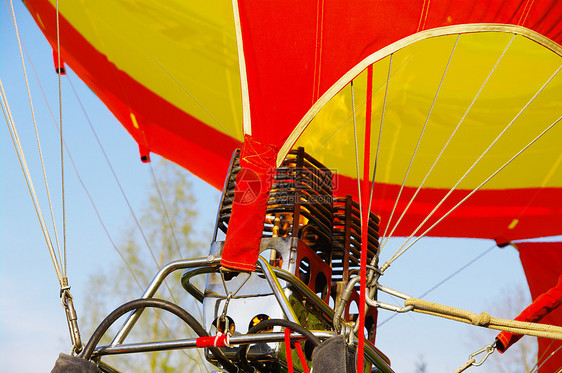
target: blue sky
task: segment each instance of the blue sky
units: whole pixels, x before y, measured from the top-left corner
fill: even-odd
[[[70,346],[64,313],[59,297],[59,287],[6,126],[2,124],[0,130],[0,287],[2,295],[0,307],[0,370],[12,372],[50,371],[60,351],[68,354]],[[391,358],[397,372],[414,372],[415,363],[423,358],[431,372],[451,372],[466,361],[469,354],[484,346],[479,342],[474,343],[470,326],[458,325],[426,315],[398,315],[378,330],[377,346]],[[130,226],[130,213],[65,77],[63,81],[63,123],[66,141],[81,177],[89,190],[112,237],[118,242],[124,229]],[[68,272],[78,314],[87,306],[81,300],[89,289],[87,276],[108,263],[120,260],[104,232],[68,158],[65,159],[68,253]],[[527,288],[516,250],[495,248],[468,268],[428,295],[426,299],[477,312],[485,311],[507,292],[519,287]],[[478,240],[428,239],[400,258],[384,275],[383,284],[414,296],[422,294],[468,262],[493,246],[493,242]],[[149,167],[140,162],[137,145],[103,105],[73,73],[68,73],[79,95],[134,209],[139,209],[146,195],[151,179]],[[48,205],[44,190],[23,74],[13,24],[5,2],[0,7],[0,77],[4,85],[40,197],[42,210],[48,215]],[[59,232],[61,231],[60,162],[58,135],[30,64],[26,61],[27,67]],[[23,41],[41,81],[51,109],[58,119],[58,85],[49,46],[20,1],[15,1],[16,16]],[[197,179],[195,186],[199,208],[203,213],[202,223],[212,227],[219,192]],[[479,330],[477,334],[487,343],[493,341],[494,332]],[[379,321],[387,319],[392,314],[381,310]],[[394,251],[389,247],[383,256],[389,257]],[[485,365],[478,372],[487,371]]]

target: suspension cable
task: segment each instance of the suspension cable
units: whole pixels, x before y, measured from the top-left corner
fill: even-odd
[[[2,109],[15,151],[19,161],[35,210],[47,246],[60,286],[63,287],[63,278],[52,241],[40,206],[28,166],[14,121],[11,112],[7,99],[2,81],[0,77],[0,101]]]
[[[387,232],[398,204],[401,195],[415,158],[419,149],[420,144],[426,129],[444,81],[460,38],[460,34],[458,34],[439,84],[428,114],[425,121],[412,156],[407,170],[400,188],[399,192],[382,236],[385,240],[382,244],[379,252],[383,249],[403,218],[413,201],[414,196],[409,202],[401,214],[398,220],[395,224],[387,237]]]
[[[80,105],[95,139],[120,190],[122,195],[137,226],[146,245],[157,268],[159,268],[160,264],[157,259],[151,246],[143,230],[139,220],[136,215],[129,200],[121,183],[103,146],[99,137],[78,95],[72,84],[70,84]],[[169,292],[173,301],[177,302],[171,289],[166,280],[165,285]]]
[[[360,183],[361,177],[360,178],[359,156],[358,143],[357,124],[355,108],[354,90],[353,79],[350,84],[352,103],[352,113],[354,133],[355,154],[356,168],[357,185],[358,191],[358,200],[359,204],[360,216],[362,216],[362,208],[361,187]]]
[[[175,232],[172,222],[169,215],[167,207],[162,194],[160,190],[159,184],[152,166],[152,163],[149,163],[152,178],[161,204],[166,217],[166,220],[169,226],[178,252],[180,257],[184,257],[180,246],[177,238]]]
[[[550,77],[516,115],[501,132],[483,152],[478,158],[465,173],[449,191],[442,199],[438,205],[434,207],[432,211],[414,232],[410,238],[415,234],[418,230],[435,212],[442,204],[452,193],[456,188],[483,158],[520,116],[544,89],[552,80],[558,73],[562,68],[562,64]],[[423,236],[430,230],[428,230],[421,236]],[[409,242],[407,240],[405,243]]]
[[[392,62],[394,54],[395,53],[391,53],[389,59],[389,64],[384,97],[378,136],[374,162],[373,167],[373,171],[371,179],[371,186],[368,209],[368,213],[370,214],[374,195],[375,178],[376,176],[378,161],[380,151],[383,127],[386,108],[389,84],[391,78]],[[377,265],[380,255],[382,249],[382,245],[376,252],[372,259],[370,264],[373,268]],[[373,278],[374,274],[374,269],[370,269],[367,277],[366,282],[371,282]],[[365,222],[367,224],[369,223]]]
[[[21,62],[26,85],[31,114],[34,127],[37,145],[40,158],[43,175],[49,206],[56,246],[58,251],[58,261],[55,256],[55,261],[57,264],[55,270],[62,288],[67,281],[66,278],[66,273],[64,269],[64,264],[58,237],[54,215],[53,208],[46,171],[39,135],[33,102],[31,95],[29,83],[23,55],[21,39],[18,28],[12,0],[10,0],[11,13],[19,48]],[[23,156],[23,149],[19,143],[19,136],[14,132],[20,148]],[[54,248],[49,234],[50,246]],[[12,126],[15,132],[15,124]],[[10,122],[14,123],[13,118]],[[5,93],[4,96],[6,98]]]
[[[149,245],[143,230],[135,214],[119,179],[105,150],[82,101],[79,96],[70,78],[67,74],[68,79],[67,79],[78,103],[100,149],[110,170],[133,217],[137,226],[138,227],[150,253],[157,266],[159,266],[155,258],[155,256],[150,245]],[[142,290],[144,289],[134,272],[120,250],[113,241],[90,194],[86,191],[99,220],[112,245],[127,267],[138,287]],[[163,282],[169,292],[172,300],[177,303],[177,301],[167,281]],[[172,337],[174,337],[173,333],[164,320],[159,318]],[[197,303],[197,310],[201,315],[201,311]],[[184,350],[183,352],[187,357],[187,353]]]
[[[416,298],[422,298],[428,295],[435,290],[450,280],[458,274],[489,253],[494,249],[498,247],[497,245],[494,245],[482,252],[449,275],[421,294]],[[398,315],[395,313],[389,317],[378,324],[377,329]]]
[[[56,23],[57,45],[57,53],[59,70],[57,71],[58,81],[58,91],[60,134],[60,153],[61,175],[62,213],[63,235],[63,253],[64,257],[63,262],[63,269],[64,277],[67,278],[67,262],[66,227],[66,215],[65,192],[64,158],[63,122],[62,103],[62,90],[61,77],[62,71],[61,64],[60,41],[60,22],[59,18],[60,14],[59,9],[59,0],[56,0]]]
[[[550,353],[550,355],[539,364],[538,361],[536,366],[537,372],[538,372],[541,367],[552,357],[557,354],[557,353],[562,351],[562,346],[561,346],[557,348],[557,349]],[[559,373],[561,371],[559,370],[555,373]],[[534,367],[531,371],[532,371],[536,368]],[[551,345],[553,344],[552,342]]]
[[[516,35],[513,35],[494,65],[471,102],[467,108],[459,121],[430,168],[423,180],[418,187],[415,194],[411,197],[414,199],[433,170],[455,135],[476,101],[485,87],[509,48],[511,45]],[[414,231],[406,241],[380,270],[384,272],[391,262],[401,255],[401,251],[407,243],[421,228],[443,202],[443,199],[422,222]]]
[[[562,116],[561,116],[538,135],[506,162],[485,180],[454,206],[432,225],[428,228],[410,244],[400,251],[400,250],[381,268],[381,272],[385,270],[390,266],[390,264],[427,234],[430,231],[461,205],[469,198],[480,189],[489,181],[512,162],[520,155],[550,130],[559,122],[562,120]]]
[[[71,153],[69,148],[63,140],[65,152],[69,159],[77,179],[89,200],[101,226],[105,233],[109,241],[128,269],[137,285],[142,292],[143,288],[129,264],[125,259],[120,249],[118,248],[110,234],[103,220],[95,202],[92,196],[84,182],[78,170],[78,168]],[[55,118],[34,65],[28,53],[24,43],[22,41],[22,48],[29,62],[35,77],[38,86],[43,98],[44,102],[51,117],[53,125],[54,125],[57,132],[59,132],[58,124]],[[79,104],[84,112],[86,112],[70,78],[69,76],[68,81],[76,97]]]

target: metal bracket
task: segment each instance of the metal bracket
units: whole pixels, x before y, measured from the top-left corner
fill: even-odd
[[[368,305],[400,313],[404,313],[413,310],[414,307],[412,305],[401,307],[394,305],[382,302],[377,301],[366,297],[366,301]],[[412,297],[408,295],[392,289],[384,286],[377,283],[375,286],[376,289],[380,291],[404,300],[412,298]]]

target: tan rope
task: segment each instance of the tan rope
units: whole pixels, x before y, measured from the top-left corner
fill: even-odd
[[[448,306],[413,298],[410,298],[405,301],[405,306],[414,306],[413,311],[449,319],[475,325],[508,332],[552,339],[562,340],[562,327],[545,324],[534,323],[503,319],[492,317],[486,312],[478,314],[468,311]]]

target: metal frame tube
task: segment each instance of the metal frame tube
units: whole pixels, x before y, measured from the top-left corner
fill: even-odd
[[[204,293],[195,286],[190,282],[191,278],[199,275],[212,273],[217,271],[212,267],[201,267],[189,271],[185,271],[180,280],[183,288],[191,295],[201,303],[203,302],[204,297]]]
[[[293,310],[279,281],[272,268],[266,260],[260,256],[258,259],[258,264],[266,278],[279,304],[288,320],[295,323],[300,324],[299,320]]]
[[[132,353],[136,353],[160,351],[190,348],[197,348],[196,343],[196,338],[185,339],[170,341],[143,343],[128,344],[117,346],[103,346],[96,348],[93,357],[99,357],[107,355],[114,355]],[[235,336],[230,336],[230,345],[236,345],[252,344],[259,343],[284,342],[284,333],[278,332],[271,332],[269,333],[264,333]],[[367,359],[384,373],[394,373],[386,359],[380,354],[376,348],[369,343],[365,343],[365,355]],[[316,336],[322,340],[327,339],[337,334],[329,331],[310,331]],[[295,341],[304,339],[300,333],[292,332],[290,338]],[[354,342],[357,343],[356,337]]]
[[[376,300],[371,299],[370,297],[366,297],[366,303],[370,306],[384,309],[392,311],[399,313],[404,313],[413,310],[414,306],[412,305],[402,307],[386,303],[380,302]],[[412,298],[408,295],[400,292],[390,288],[384,286],[377,283],[375,288],[388,294],[405,300]]]
[[[278,279],[286,281],[320,312],[325,321],[330,325],[334,320],[335,312],[306,285],[291,273],[281,269],[271,267],[264,258],[259,257],[257,270],[263,273],[271,288],[279,304],[289,321],[298,323],[298,320]],[[123,325],[109,346],[98,347],[94,352],[94,356],[98,356],[189,348],[196,348],[196,339],[186,339],[170,341],[132,344],[122,344],[125,339],[141,315],[143,310],[139,309],[130,313]],[[212,272],[212,267],[219,267],[221,256],[210,256],[206,258],[200,258],[185,260],[180,260],[169,263],[159,270],[143,294],[142,299],[152,298],[163,282],[170,274],[176,271],[198,267],[202,270],[192,275]],[[260,333],[262,334],[235,336],[230,337],[231,345],[250,344],[264,342],[284,342],[284,333]],[[367,359],[385,373],[394,373],[386,360],[371,343],[365,343],[365,352]],[[323,340],[335,335],[335,332],[325,331],[311,331],[315,335]],[[405,295],[381,286],[381,290],[400,297]],[[298,333],[292,333],[290,338],[298,340],[304,338]],[[345,322],[342,318],[338,318],[340,322]]]
[[[317,310],[321,312],[322,316],[326,322],[331,326],[333,321],[334,315],[334,311],[305,284],[292,274],[284,270],[277,268],[272,268],[276,276],[281,279],[289,283],[303,296],[307,299],[307,302],[311,303]]]
[[[207,258],[200,258],[185,260],[181,260],[170,262],[159,270],[141,297],[141,299],[145,299],[152,298],[167,276],[178,270],[184,270],[189,268],[206,266],[217,265],[220,263],[221,256],[210,256]],[[131,312],[110,345],[113,347],[123,342],[143,312],[143,309],[139,309]]]

